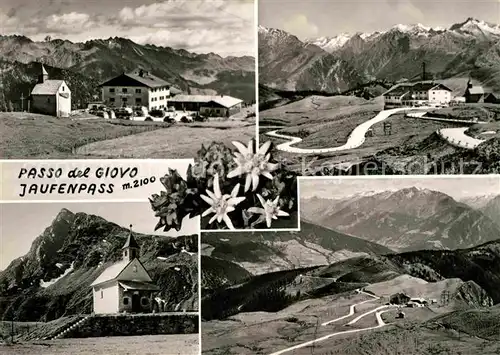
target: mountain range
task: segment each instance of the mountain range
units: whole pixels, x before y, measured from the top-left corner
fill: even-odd
[[[368,82],[384,80],[395,82],[405,79],[414,80],[421,77],[423,61],[426,65],[426,79],[474,78],[485,86],[496,90],[500,89],[500,26],[469,17],[464,22],[451,25],[447,28],[431,28],[420,25],[398,25],[386,31],[371,33],[340,34],[332,37],[324,37],[302,41],[295,36],[279,29],[259,27],[259,82],[270,87],[286,90],[319,90],[331,93],[342,92]]]
[[[468,249],[462,249],[450,251],[415,251],[398,254],[357,256],[330,264],[307,266],[306,261],[301,268],[290,269],[246,277],[232,283],[222,284],[215,288],[202,290],[202,316],[204,320],[221,319],[243,312],[276,312],[303,300],[343,294],[378,283],[393,282],[404,284],[408,278],[416,278],[429,283],[429,287],[439,288],[439,283],[457,285],[449,298],[458,308],[483,307],[500,303],[500,294],[498,286],[500,282],[500,239]],[[208,272],[212,277],[217,271],[211,267],[212,263],[202,266],[202,280]],[[228,263],[227,267],[231,268],[235,263],[223,259]]]
[[[314,197],[301,201],[301,214],[306,218],[311,219],[314,223],[362,238],[369,241],[383,245],[395,251],[411,251],[425,249],[450,249],[469,248],[493,240],[498,239],[500,235],[498,207],[498,197],[492,199],[481,209],[476,209],[464,203],[460,202],[441,192],[413,187],[393,191],[389,190],[377,193],[360,194],[337,200]]]
[[[5,320],[15,319],[19,321],[47,321],[74,314],[90,314],[92,310],[92,293],[90,285],[102,272],[106,267],[121,259],[121,249],[130,231],[98,216],[81,213],[74,213],[64,208],[43,232],[33,242],[29,252],[25,255],[12,261],[6,269],[0,272],[0,319]],[[156,285],[160,287],[159,297],[165,300],[169,310],[181,309],[198,310],[198,236],[194,235],[175,238],[133,233],[140,247],[140,260],[148,271]]]
[[[290,269],[296,269],[308,266],[328,264],[356,256],[385,254],[393,251],[388,248],[375,243],[311,223],[302,218],[300,231],[290,231],[282,232],[278,231],[268,232],[235,233],[228,237],[227,233],[204,233],[202,237],[203,255],[208,258],[230,261],[254,275]]]
[[[235,57],[222,57],[214,53],[204,54],[191,53],[185,50],[147,44],[142,46],[128,39],[118,37],[103,39],[90,40],[83,43],[76,43],[66,40],[56,39],[40,42],[33,41],[25,36],[15,35],[11,36],[0,36],[0,50],[1,70],[3,75],[2,88],[7,100],[18,102],[21,88],[25,96],[37,79],[40,69],[39,62],[46,64],[50,76],[55,79],[63,78],[68,80],[76,103],[98,94],[96,85],[119,74],[134,70],[140,67],[145,69],[187,92],[194,93],[219,93],[235,96],[247,101],[255,100],[255,59],[249,56]],[[33,69],[36,65],[38,71],[34,76]]]

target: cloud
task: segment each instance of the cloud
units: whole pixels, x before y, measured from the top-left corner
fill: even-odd
[[[96,24],[91,20],[89,15],[84,13],[70,12],[72,13],[68,13],[59,15],[51,15],[45,19],[45,25],[48,32],[64,34],[71,33],[79,33],[89,29]]]
[[[317,35],[319,30],[317,26],[309,21],[305,15],[301,14],[296,14],[285,21],[283,26],[284,30],[293,34],[303,39],[306,38],[313,37]]]
[[[61,12],[54,7],[54,11],[51,15],[35,16],[23,21],[22,25],[17,24],[12,25],[9,32],[14,32],[27,35],[36,40],[42,40],[46,35],[80,42],[95,38],[122,37],[129,38],[142,44],[148,43],[163,46],[186,49],[198,53],[213,52],[223,55],[255,55],[254,6],[254,0],[166,0],[164,1],[135,6],[124,6],[96,15],[85,9],[77,11]],[[0,19],[2,33],[5,21],[3,15]]]

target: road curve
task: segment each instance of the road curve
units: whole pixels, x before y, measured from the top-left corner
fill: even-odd
[[[280,355],[297,349],[306,347],[315,343],[323,341],[338,335],[362,332],[364,331],[376,329],[383,327],[387,325],[381,317],[381,313],[382,314],[388,311],[387,309],[385,310],[381,310],[376,313],[377,325],[372,327],[365,328],[359,329],[354,329],[346,331],[332,333],[322,337],[309,341],[300,344],[278,351],[269,355]]]
[[[483,143],[485,140],[476,139],[464,133],[469,127],[461,127],[459,128],[447,128],[439,130],[437,133],[451,145],[462,148],[467,149],[472,149],[476,148],[479,144]]]
[[[453,146],[466,149],[473,149],[475,148],[486,140],[477,139],[470,136],[464,133],[467,131],[468,127],[461,127],[459,128],[444,128],[436,131],[437,134],[448,143]],[[416,113],[408,114],[409,117],[429,120],[436,121],[457,123],[472,124],[484,124],[488,122],[473,122],[461,120],[451,119],[446,119],[430,117],[425,117],[426,112],[420,112]]]
[[[345,315],[335,319],[325,322],[320,325],[325,326],[332,323],[337,322],[341,320],[352,316],[355,312],[355,307],[356,307],[365,303],[372,302],[379,299],[379,297],[373,295],[357,289],[356,292],[358,293],[362,293],[369,296],[373,298],[373,299],[366,300],[350,306],[349,311],[349,313]]]
[[[346,143],[341,146],[329,148],[301,148],[293,147],[291,146],[302,141],[301,138],[291,136],[280,133],[275,130],[265,134],[271,137],[289,140],[287,142],[279,144],[275,147],[279,150],[291,153],[302,154],[318,154],[334,152],[357,148],[363,144],[365,140],[365,135],[369,128],[375,124],[383,121],[392,115],[399,112],[406,112],[412,110],[423,110],[431,108],[429,107],[421,107],[417,108],[399,108],[384,110],[380,112],[373,118],[355,127],[349,136]]]

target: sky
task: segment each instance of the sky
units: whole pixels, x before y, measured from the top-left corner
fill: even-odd
[[[83,42],[90,39],[116,37],[125,37],[141,44],[154,44],[160,46],[166,46],[198,53],[214,52],[223,56],[234,55],[255,55],[254,0],[168,0],[164,1],[136,0],[0,0],[0,34],[6,35],[17,34],[24,35],[34,40],[43,40],[47,36],[69,40],[75,42]]]
[[[132,230],[139,233],[155,235],[172,236],[199,234],[199,218],[185,219],[182,228],[179,232],[172,230],[168,232],[153,231],[159,219],[153,215],[149,202],[138,202],[74,203],[64,202],[62,203],[6,203],[0,204],[1,231],[0,238],[0,270],[5,269],[12,260],[26,254],[29,250],[33,241],[48,227],[60,211],[65,208],[74,213],[83,212],[100,216],[125,228],[132,224]]]
[[[284,30],[295,35],[301,39],[334,36],[343,33],[353,34],[359,32],[370,33],[376,31],[384,31],[397,24],[415,24],[419,23],[431,27],[449,27],[453,24],[463,22],[469,17],[495,23],[500,23],[500,0],[352,0],[259,0],[259,24],[266,27],[276,28]]]
[[[307,179],[300,181],[300,198],[309,198],[313,196],[335,199],[348,197],[358,193],[369,192],[381,192],[391,190],[397,190],[410,187],[425,188],[430,190],[439,191],[452,197],[456,200],[460,200],[464,198],[496,194],[500,194],[500,178],[497,176],[452,176],[448,177],[404,177],[402,178],[393,176],[372,178],[343,178]]]

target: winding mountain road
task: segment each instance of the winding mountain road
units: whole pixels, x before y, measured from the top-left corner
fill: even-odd
[[[288,141],[277,145],[277,149],[285,152],[299,154],[319,154],[335,152],[358,148],[365,142],[365,136],[367,131],[375,124],[383,121],[395,113],[403,112],[407,112],[411,110],[424,110],[434,108],[432,107],[420,107],[410,108],[400,108],[384,110],[380,112],[373,118],[359,125],[352,131],[344,145],[330,148],[304,148],[292,147],[303,140],[301,138],[290,136],[282,133],[278,133],[278,129],[265,133],[268,137],[284,139]],[[448,128],[439,130],[435,132],[450,144],[465,149],[474,149],[485,140],[475,139],[465,134],[466,128]],[[410,117],[438,121],[458,123],[469,123],[462,120],[454,120],[425,117],[426,112],[417,112],[419,113],[409,114]]]
[[[325,322],[320,325],[325,326],[329,324],[337,322],[346,318],[350,317],[355,314],[355,307],[370,302],[372,302],[379,299],[379,297],[373,295],[357,289],[356,292],[358,293],[367,295],[373,298],[374,299],[369,299],[350,306],[349,313],[345,315],[335,319]]]
[[[269,355],[279,355],[302,348],[309,346],[315,343],[323,341],[339,335],[362,332],[364,331],[376,329],[383,327],[387,325],[380,316],[386,312],[395,307],[394,305],[384,305],[371,310],[366,312],[357,317],[345,325],[350,325],[354,324],[361,319],[370,314],[375,313],[377,324],[376,326],[364,328],[348,330],[346,331],[332,333],[316,339],[309,341],[284,349],[278,351]],[[367,295],[373,298],[350,306],[350,311],[348,315],[323,323],[322,326],[328,325],[328,324],[342,320],[353,315],[355,311],[355,307],[362,304],[372,301],[378,300],[380,298],[373,295],[357,289],[356,292]]]
[[[421,107],[417,108],[399,108],[384,110],[380,112],[373,118],[355,127],[349,136],[346,143],[341,146],[329,148],[302,148],[292,147],[292,145],[297,144],[303,140],[300,138],[286,135],[281,133],[277,133],[277,130],[265,133],[270,137],[279,138],[288,140],[288,142],[282,143],[277,145],[277,149],[290,153],[305,154],[318,154],[334,152],[357,148],[361,146],[365,141],[366,132],[375,124],[383,121],[395,113],[404,112],[411,110],[423,110],[431,108],[429,107]]]

